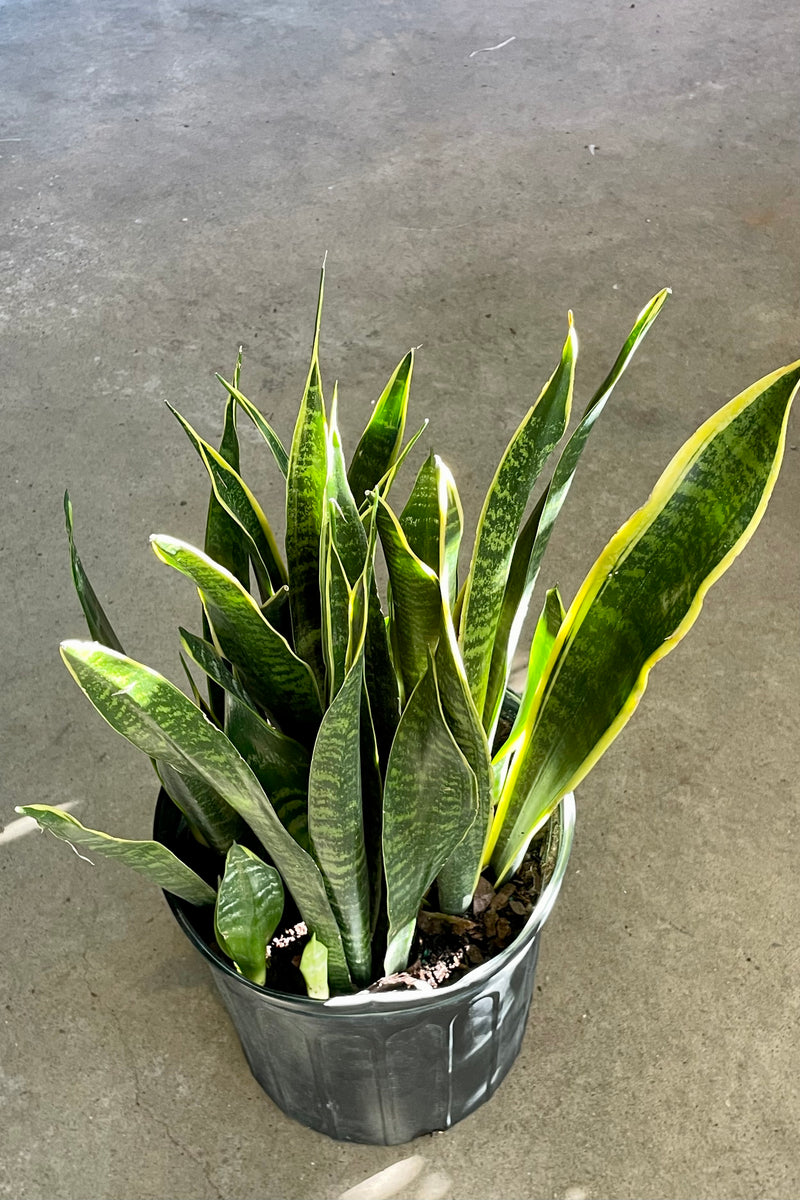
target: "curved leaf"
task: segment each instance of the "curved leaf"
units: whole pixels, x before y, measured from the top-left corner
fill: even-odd
[[[238,387],[238,380],[235,376],[232,384],[225,380],[220,374],[216,374],[217,379],[227,391],[229,395],[244,411],[251,420],[269,447],[282,475],[286,478],[288,471],[288,454],[279,437],[254,404],[242,394]]]
[[[354,453],[348,475],[349,484],[356,501],[360,504],[365,494],[375,488],[395,462],[401,445],[405,426],[409,391],[414,362],[414,349],[406,354],[393,373],[375,406],[369,421]]]
[[[663,288],[642,310],[610,371],[590,401],[579,424],[564,448],[549,485],[523,528],[515,547],[507,581],[493,649],[485,709],[485,725],[492,739],[509,674],[540,567],[555,521],[569,492],[579,460],[592,429],[619,380],[661,309],[670,291]]]
[[[171,405],[166,404],[183,428],[209,474],[215,498],[224,511],[244,533],[262,598],[267,598],[286,583],[286,572],[271,527],[257,500],[236,470],[208,443],[197,433],[186,419]],[[240,580],[245,587],[250,575]]]
[[[122,839],[85,827],[69,813],[47,805],[25,805],[16,807],[16,811],[37,821],[41,828],[47,830],[60,839],[110,858],[116,858],[158,886],[192,904],[200,906],[214,903],[216,893],[209,885],[161,843],[150,840],[134,840]]]
[[[548,456],[563,434],[569,418],[577,348],[577,340],[570,312],[568,333],[559,366],[518,428],[504,454],[487,494],[479,521],[460,619],[460,644],[473,698],[486,726],[485,702],[491,658],[514,548],[522,519],[532,490]]]
[[[179,633],[182,646],[191,660],[204,671],[206,675],[224,691],[229,692],[252,707],[253,703],[245,690],[236,678],[227,663],[210,642],[179,627]]]
[[[284,890],[278,872],[245,847],[234,843],[227,852],[224,873],[217,892],[214,920],[215,936],[220,947],[233,961],[238,972],[256,984],[263,985],[266,980],[266,948],[280,921],[284,907]]]
[[[309,667],[292,650],[286,641],[263,617],[256,602],[233,576],[194,547],[165,535],[152,535],[150,540],[157,557],[192,580],[198,587],[216,639],[223,653],[238,669],[246,690],[262,705],[286,732],[306,737],[316,729],[321,713],[318,694]]]
[[[644,506],[619,529],[590,571],[561,626],[523,731],[524,743],[509,772],[495,821],[497,841],[492,860],[500,879],[507,875],[562,796],[577,786],[628,721],[643,694],[653,665],[677,645],[698,617],[706,593],[746,545],[764,513],[782,461],[787,416],[800,381],[800,361],[759,380],[704,423],[672,459]]]
[[[455,605],[458,588],[457,579],[459,550],[463,528],[463,510],[452,474],[439,457],[431,453],[419,472],[408,501],[400,514],[399,523],[413,552],[434,571],[444,583],[444,591],[450,609]]]
[[[112,649],[122,652],[121,644],[86,574],[74,542],[73,513],[69,492],[65,490],[64,499],[64,509],[71,561],[71,566],[74,585],[92,638]]]
[[[62,657],[71,673],[100,714],[110,725],[145,753],[170,763],[176,770],[201,776],[245,819],[273,859],[307,924],[328,947],[332,985],[345,991],[349,988],[349,976],[339,931],[328,901],[323,879],[314,861],[285,830],[256,777],[226,735],[202,715],[182,692],[154,670],[92,642],[67,641],[61,645]]]

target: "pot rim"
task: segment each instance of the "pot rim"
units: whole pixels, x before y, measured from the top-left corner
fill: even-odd
[[[502,969],[514,958],[525,952],[543,925],[553,907],[565,875],[574,833],[576,811],[574,793],[569,793],[562,798],[550,819],[557,817],[560,823],[559,845],[554,869],[527,922],[514,941],[499,954],[472,969],[458,981],[430,991],[391,991],[371,993],[363,990],[351,995],[333,997],[325,1001],[278,991],[254,983],[236,972],[233,966],[201,938],[187,915],[180,899],[165,891],[164,896],[179,926],[212,967],[269,1002],[284,1007],[301,1010],[308,1016],[323,1016],[340,1012],[344,1015],[362,1015],[385,1011],[411,1010],[449,999],[461,997],[480,990],[490,977]]]

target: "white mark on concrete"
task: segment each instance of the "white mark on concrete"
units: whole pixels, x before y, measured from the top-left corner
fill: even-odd
[[[37,821],[32,817],[24,816],[9,823],[0,833],[0,844],[16,840],[40,828]],[[60,805],[60,809],[69,810],[77,805],[77,801],[70,801]]]
[[[413,1155],[396,1163],[368,1177],[340,1195],[339,1200],[388,1200],[409,1185],[418,1176],[425,1166],[425,1159],[420,1155]]]
[[[583,1189],[579,1187],[571,1187],[566,1190],[564,1194],[564,1200],[589,1200],[589,1194]]]
[[[451,1193],[452,1180],[448,1174],[442,1171],[428,1171],[421,1179],[414,1193],[414,1200],[446,1200]]]
[[[490,52],[495,50],[499,50],[517,39],[514,34],[499,44],[474,50],[469,55],[470,58],[480,53]]]

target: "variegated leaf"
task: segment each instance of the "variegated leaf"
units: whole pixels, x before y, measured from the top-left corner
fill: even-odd
[[[495,818],[493,864],[500,879],[506,877],[562,796],[578,785],[628,721],[643,694],[653,665],[677,645],[698,617],[706,593],[746,545],[764,513],[781,465],[789,410],[800,382],[800,361],[759,380],[704,423],[673,458],[645,504],[619,529],[588,574],[561,626],[528,715],[522,748],[512,763]]]
[[[565,430],[569,418],[577,348],[577,340],[570,313],[568,334],[558,367],[535,403],[529,410],[507,447],[487,494],[479,520],[460,621],[460,643],[472,694],[486,727],[485,702],[492,654],[515,544],[529,497],[547,458]]]
[[[313,735],[321,715],[319,698],[309,666],[296,655],[283,637],[264,619],[257,604],[233,576],[194,547],[165,535],[151,535],[151,545],[158,558],[191,579],[198,587],[217,642],[225,656],[236,666],[246,690],[263,706],[285,732],[303,739]]]
[[[162,844],[156,841],[121,839],[86,827],[69,813],[50,806],[37,804],[16,807],[16,811],[37,821],[41,828],[47,830],[60,839],[110,858],[116,858],[161,888],[192,904],[200,906],[214,903],[215,895],[214,889]]]
[[[579,424],[564,448],[551,480],[522,530],[514,551],[495,637],[485,709],[485,722],[491,742],[512,663],[542,560],[556,519],[568,494],[582,453],[590,433],[618,382],[660,311],[669,293],[669,289],[662,289],[642,310],[610,371],[590,401]]]
[[[389,759],[384,791],[383,845],[389,926],[388,944],[384,964],[386,975],[405,968],[418,912],[424,896],[474,822],[478,807],[477,786],[474,774],[451,733],[442,709],[433,657],[429,654],[428,667],[403,711]]]
[[[355,450],[348,474],[349,484],[358,505],[362,504],[365,494],[375,488],[396,461],[402,441],[405,426],[409,391],[414,362],[413,348],[403,359],[393,373],[375,406],[366,428]]]
[[[266,948],[280,921],[284,907],[284,892],[279,873],[246,847],[234,843],[227,853],[224,872],[217,892],[214,921],[215,936],[220,947],[233,961],[237,971],[252,982],[263,986],[266,981],[267,962]]]
[[[60,651],[71,673],[97,710],[112,727],[150,756],[166,761],[179,771],[201,776],[242,816],[262,842],[285,881],[309,929],[314,930],[328,948],[332,985],[343,991],[349,988],[349,974],[339,931],[326,894],[323,879],[313,859],[294,840],[284,828],[257,779],[228,737],[197,710],[188,698],[162,676],[143,665],[93,642],[63,642]]]

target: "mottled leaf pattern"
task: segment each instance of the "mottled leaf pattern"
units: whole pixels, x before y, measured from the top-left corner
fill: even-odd
[[[206,845],[223,854],[243,831],[244,824],[238,813],[228,805],[222,797],[200,777],[191,773],[181,774],[167,762],[161,761],[155,764],[157,773],[166,793],[186,817],[193,830],[201,836]]]
[[[403,688],[402,697],[408,696],[427,669],[429,649],[435,645],[439,635],[441,606],[438,578],[433,570],[413,553],[395,515],[386,503],[381,499],[377,512],[377,525],[388,569],[391,586],[390,617],[390,633],[396,656],[396,664]]]
[[[523,747],[511,765],[498,811],[499,833],[492,860],[500,879],[506,876],[560,798],[579,783],[628,721],[643,694],[651,667],[678,643],[698,617],[706,593],[744,547],[760,521],[776,479],[784,449],[786,420],[800,380],[800,362],[763,378],[712,416],[684,445],[661,476],[646,504],[616,533],[588,575],[563,621],[529,715]]]
[[[362,575],[351,599],[350,612],[350,642],[346,661],[347,675],[322,720],[312,754],[308,792],[308,823],[314,855],[322,870],[332,907],[338,921],[352,977],[357,984],[365,985],[370,979],[371,961],[370,887],[366,855],[362,801],[361,764],[361,716],[364,670],[364,644],[366,629],[366,578]]]
[[[245,819],[271,856],[293,896],[306,923],[328,947],[332,984],[345,991],[349,986],[349,974],[338,928],[332,913],[318,867],[286,831],[252,771],[225,734],[205,718],[185,695],[155,671],[95,643],[68,641],[60,646],[63,659],[83,691],[108,723],[145,753],[168,762],[177,770],[201,776]]]
[[[477,786],[474,774],[451,733],[441,708],[434,662],[430,655],[428,669],[412,694],[402,716],[389,759],[384,790],[383,844],[389,925],[388,945],[384,965],[386,975],[405,968],[418,910],[426,893],[476,818],[478,805]]]
[[[310,368],[289,454],[286,496],[286,551],[290,580],[290,603],[297,654],[309,664],[321,690],[324,686],[324,666],[320,633],[321,611],[319,580],[319,558],[327,473],[327,448],[326,421],[318,359],[319,335],[324,285],[324,266],[321,275]]]
[[[665,288],[655,296],[642,311],[608,374],[590,401],[579,424],[564,448],[549,485],[523,528],[514,551],[495,637],[485,709],[485,725],[492,739],[510,668],[519,640],[542,559],[556,519],[569,492],[579,460],[594,426],[619,380],[661,309],[669,293]]]
[[[568,334],[559,366],[521,423],[506,450],[487,494],[480,517],[460,621],[460,643],[473,698],[486,726],[484,708],[492,653],[515,543],[530,494],[549,454],[564,432],[569,418],[577,348],[577,341],[570,313]]]
[[[216,639],[225,655],[238,669],[246,690],[265,707],[287,733],[308,734],[320,717],[319,697],[309,668],[292,650],[286,641],[263,617],[256,603],[234,577],[199,551],[183,542],[163,535],[152,535],[151,544],[158,558],[190,578],[198,587]]]
[[[220,947],[233,961],[238,972],[256,984],[263,985],[266,981],[267,964],[266,948],[280,921],[284,906],[284,892],[279,873],[246,847],[234,843],[227,853],[224,872],[217,892],[214,921],[215,936]]]
[[[110,858],[116,858],[158,886],[192,904],[200,906],[214,903],[215,891],[165,846],[155,841],[122,839],[85,827],[69,813],[47,805],[25,805],[16,807],[16,811],[37,821],[41,828],[47,830],[60,839]]]

